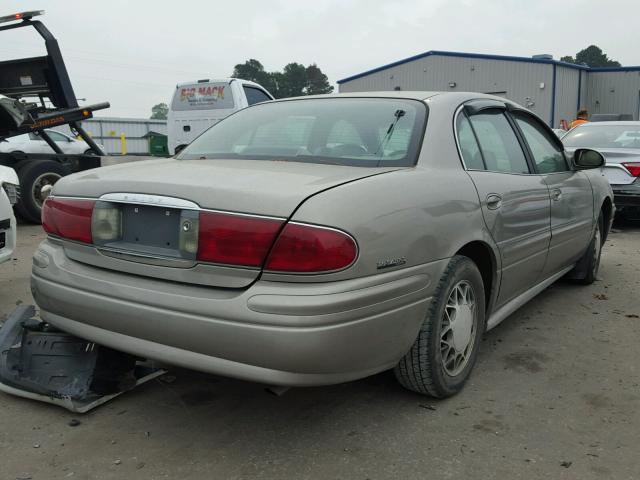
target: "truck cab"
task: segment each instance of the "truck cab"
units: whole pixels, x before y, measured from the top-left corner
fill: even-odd
[[[250,81],[234,78],[225,79],[205,79],[177,84],[169,106],[168,121],[168,147],[171,154],[177,153],[208,128],[226,117],[239,110],[255,104],[275,99],[263,86]]]

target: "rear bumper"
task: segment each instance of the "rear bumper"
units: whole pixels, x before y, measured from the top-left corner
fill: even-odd
[[[443,260],[426,265],[359,279],[328,283],[304,284],[259,281],[247,289],[229,290],[167,282],[96,268],[71,260],[65,255],[63,245],[46,239],[35,254],[32,276],[32,289],[43,319],[70,333],[125,352],[192,369],[269,384],[294,386],[338,383],[364,377],[392,367],[408,351],[417,335],[434,288],[448,261]]]
[[[629,207],[640,207],[640,184],[637,180],[633,184],[627,185],[612,185],[612,189],[614,194],[614,199],[617,210]]]
[[[6,195],[5,198],[0,198],[0,263],[3,263],[11,258],[16,244],[16,220],[11,206],[8,201],[4,202]],[[0,187],[0,194],[4,196],[4,193]]]

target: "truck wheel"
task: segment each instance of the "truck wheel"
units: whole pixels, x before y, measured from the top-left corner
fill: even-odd
[[[394,371],[396,378],[402,386],[415,392],[439,398],[449,397],[462,389],[469,376],[475,363],[481,338],[485,329],[485,298],[482,277],[475,263],[466,256],[456,255],[450,261],[440,280],[430,304],[423,323],[412,348],[398,364]]]
[[[58,162],[50,160],[40,160],[36,161],[30,161],[22,165],[17,171],[20,182],[21,193],[20,200],[16,206],[17,212],[26,220],[33,223],[41,223],[41,210],[46,196],[43,192],[43,187],[54,184],[62,177],[70,173],[67,167]]]

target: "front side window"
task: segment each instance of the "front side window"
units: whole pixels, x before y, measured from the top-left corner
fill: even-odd
[[[407,166],[415,164],[426,118],[426,105],[419,101],[404,99],[366,98],[327,98],[323,99],[305,99],[263,103],[240,111],[219,122],[191,143],[177,158],[182,159],[224,159],[290,161],[374,167],[379,166]]]
[[[479,142],[487,171],[524,174],[530,173],[526,158],[514,131],[502,110],[497,109],[485,111],[469,116]]]
[[[530,149],[536,166],[539,173],[552,173],[569,171],[568,166],[562,149],[551,140],[544,128],[526,114],[518,113],[514,115],[516,122],[521,130]]]

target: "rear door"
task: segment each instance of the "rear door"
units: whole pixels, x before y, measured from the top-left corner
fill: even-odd
[[[590,241],[593,229],[593,195],[590,182],[584,172],[570,170],[562,145],[551,131],[536,117],[524,111],[513,112],[513,117],[523,136],[537,172],[542,176],[550,191],[551,201],[551,239],[549,253],[543,274],[545,277],[553,274],[574,263],[584,252]]]
[[[539,281],[545,265],[550,238],[550,206],[549,191],[543,177],[534,173],[528,161],[503,104],[497,102],[489,103],[482,101],[480,105],[468,104],[459,114],[456,121],[458,140],[465,166],[477,189],[482,207],[485,222],[500,252],[502,264],[501,281],[497,304],[502,305],[533,286]]]

